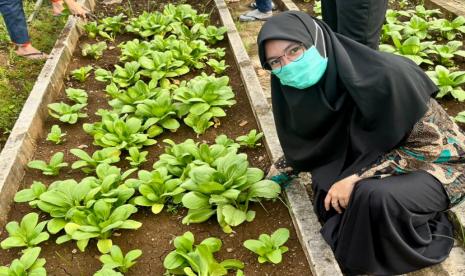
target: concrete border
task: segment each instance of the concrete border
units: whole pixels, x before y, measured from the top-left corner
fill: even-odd
[[[35,142],[43,133],[43,127],[44,121],[47,115],[47,105],[59,92],[63,84],[63,78],[72,55],[77,43],[80,33],[78,26],[78,19],[72,16],[70,16],[50,54],[50,58],[46,62],[37,80],[28,97],[5,145],[0,154],[0,226],[3,226],[6,222],[11,203],[24,175],[27,162],[32,158],[35,148]],[[79,2],[89,8],[93,9],[94,5],[94,0],[80,0]]]
[[[330,275],[332,276],[343,275],[334,257],[332,250],[319,233],[321,227],[316,216],[313,211],[312,204],[305,188],[302,183],[295,181],[291,186],[286,189],[286,198],[289,206],[289,210],[295,227],[312,272],[314,276],[323,276]],[[273,115],[250,59],[246,51],[227,6],[223,0],[215,0],[223,25],[227,28],[228,39],[238,65],[243,82],[257,122],[259,126],[264,134],[266,147],[269,155],[272,160],[276,160],[282,155],[282,151],[274,124]],[[294,3],[288,0],[284,0],[288,6],[298,10]]]
[[[458,16],[465,16],[465,2],[462,0],[425,0],[424,3],[425,3],[425,7],[430,8],[438,8],[442,11],[444,12],[447,17]]]

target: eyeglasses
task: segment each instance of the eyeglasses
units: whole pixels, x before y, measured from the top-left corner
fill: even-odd
[[[277,73],[279,73],[284,65],[284,61],[281,58],[286,57],[289,61],[294,62],[299,60],[303,58],[304,53],[306,49],[304,45],[302,44],[292,44],[285,48],[284,53],[284,54],[278,57],[267,60],[265,68],[268,70],[277,70],[276,74]]]

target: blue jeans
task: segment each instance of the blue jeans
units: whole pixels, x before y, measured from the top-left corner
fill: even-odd
[[[272,9],[272,0],[256,0],[257,9],[261,12],[263,13],[270,12]],[[3,0],[0,0],[1,1]]]
[[[25,15],[24,13],[22,0],[0,0],[0,12],[3,17],[9,34],[12,41],[17,44],[24,44],[30,42]]]

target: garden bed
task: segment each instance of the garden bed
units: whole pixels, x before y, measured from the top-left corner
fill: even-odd
[[[130,218],[142,223],[142,227],[135,231],[117,231],[112,238],[114,244],[120,245],[124,252],[137,248],[144,251],[135,267],[130,271],[130,275],[162,275],[165,270],[163,266],[163,258],[173,249],[172,240],[186,231],[192,231],[198,241],[208,237],[219,237],[223,242],[223,249],[215,256],[220,260],[231,258],[239,259],[245,263],[245,275],[310,275],[308,263],[295,231],[287,207],[279,201],[263,203],[264,209],[257,203],[251,208],[257,212],[255,221],[235,227],[233,233],[225,234],[214,219],[201,224],[184,225],[180,222],[187,211],[180,209],[173,214],[165,211],[156,215],[152,214],[148,208],[138,207],[139,211]],[[175,133],[165,132],[156,138],[158,143],[144,149],[149,151],[149,161],[139,168],[150,170],[153,163],[164,150],[163,139],[169,138],[178,143],[190,138],[196,141],[212,143],[218,135],[225,134],[231,138],[246,134],[249,130],[258,128],[246,93],[244,89],[234,57],[227,40],[220,42],[218,46],[226,48],[226,63],[231,66],[226,71],[238,103],[227,110],[227,116],[222,118],[216,128],[209,128],[205,134],[197,136],[192,129],[183,124]],[[50,117],[44,123],[45,134],[54,124],[58,124],[67,135],[66,141],[60,145],[55,145],[41,137],[37,142],[36,149],[33,159],[48,160],[53,153],[61,151],[65,153],[65,161],[71,164],[77,158],[68,152],[73,148],[81,148],[90,153],[98,149],[93,143],[93,137],[84,132],[81,127],[82,123],[100,122],[100,117],[94,114],[100,108],[108,108],[108,96],[103,92],[106,84],[95,80],[93,75],[83,83],[76,82],[70,78],[66,78],[64,86],[85,89],[89,95],[87,110],[88,118],[80,119],[79,123],[73,125],[63,124]],[[81,254],[73,241],[58,246],[54,241],[57,235],[52,235],[51,239],[41,245],[42,249],[41,257],[47,260],[46,269],[50,275],[91,275],[101,267],[98,257],[100,254],[92,240],[85,252]],[[241,245],[246,239],[257,238],[260,233],[270,233],[281,227],[285,227],[291,230],[291,237],[287,243],[290,251],[284,255],[283,262],[278,265],[262,265],[257,262],[257,257]],[[101,59],[95,61],[82,56],[80,46],[76,47],[68,69],[68,77],[70,71],[91,64],[95,67],[113,70],[113,65],[119,63],[120,50],[117,46],[120,42],[134,39],[133,35],[126,34],[117,36],[115,43],[109,43],[109,48]],[[86,176],[82,172],[65,168],[58,177],[43,176],[40,171],[28,169],[24,178],[20,185],[20,189],[26,188],[34,181],[41,181],[48,184],[56,180],[73,178],[79,180]],[[99,17],[114,15],[124,11],[132,15],[136,15],[150,8],[146,1],[134,1],[125,4],[123,9],[111,9],[97,4],[96,13]],[[270,163],[265,149],[262,145],[259,149],[246,150],[250,164],[266,171]],[[8,221],[20,221],[25,214],[33,211],[27,205],[14,203],[8,216]],[[187,1],[201,12],[212,13],[212,23],[220,24],[218,14],[211,1],[206,7],[201,1]],[[0,250],[0,259],[5,265],[19,256],[20,249]],[[69,103],[62,90],[55,102],[64,101]],[[124,170],[129,168],[128,162],[122,161],[116,165]],[[79,45],[95,41],[83,36],[79,41]],[[195,71],[181,78],[187,80],[201,73]],[[7,232],[1,231],[0,240],[7,238]],[[162,6],[153,4],[151,8],[162,9]],[[42,214],[41,219],[48,218]],[[212,73],[206,69],[207,74]]]

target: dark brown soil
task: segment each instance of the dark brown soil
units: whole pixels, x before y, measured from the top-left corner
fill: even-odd
[[[264,208],[257,204],[251,207],[257,212],[255,220],[235,228],[236,234],[224,234],[214,219],[202,224],[184,225],[180,222],[186,210],[181,210],[175,214],[164,212],[155,216],[148,209],[142,208],[131,218],[144,223],[138,231],[118,231],[112,238],[113,242],[121,247],[125,252],[138,247],[144,253],[127,275],[160,275],[164,274],[163,261],[165,255],[173,249],[171,242],[174,237],[182,234],[186,231],[192,231],[198,242],[209,236],[219,237],[223,242],[222,250],[216,255],[218,260],[234,258],[244,261],[246,275],[311,275],[306,258],[298,239],[286,206],[280,200],[263,203]],[[219,128],[212,128],[198,138],[193,130],[184,125],[175,133],[164,133],[157,139],[160,143],[144,149],[149,151],[150,160],[143,165],[141,169],[151,169],[152,164],[163,151],[162,139],[169,138],[177,142],[190,138],[200,141],[213,142],[216,136],[223,133],[232,138],[242,135],[257,127],[257,125],[232,54],[225,40],[219,45],[227,48],[226,60],[230,66],[227,70],[233,89],[236,93],[237,104],[227,110],[228,117],[222,118]],[[93,75],[82,84],[70,79],[65,80],[65,87],[83,88],[89,93],[88,118],[82,119],[75,125],[63,124],[50,117],[45,124],[47,132],[53,124],[59,124],[63,131],[67,132],[66,141],[60,145],[55,145],[42,138],[38,143],[34,159],[48,160],[53,153],[60,151],[65,152],[65,161],[71,164],[77,159],[68,151],[73,148],[82,147],[89,153],[99,149],[92,144],[93,138],[85,133],[80,126],[84,123],[100,121],[100,117],[93,114],[100,108],[107,108],[108,98],[103,91],[106,84],[94,80]],[[46,269],[50,275],[91,275],[100,268],[99,255],[94,242],[91,242],[85,252],[81,254],[73,241],[57,246],[54,241],[58,235],[53,235],[50,240],[40,245],[42,249],[41,256],[47,259]],[[247,239],[256,238],[262,233],[270,233],[282,226],[291,230],[291,237],[286,244],[290,250],[279,265],[259,264],[255,255],[244,248],[241,244]],[[82,57],[78,46],[67,72],[89,64],[98,67],[112,69],[113,64],[118,63],[120,49],[116,47],[106,51],[102,59],[95,61]],[[56,180],[69,178],[80,179],[86,176],[82,173],[65,167],[58,177],[48,177],[35,170],[28,170],[20,188],[28,187],[33,181],[42,181],[48,184]],[[125,4],[124,8],[112,9],[98,5],[96,12],[99,16],[117,14],[123,11],[137,14],[144,10],[162,9],[160,5],[153,1],[149,7],[149,1],[130,1]],[[266,170],[270,163],[264,147],[246,151],[253,166]],[[9,216],[9,221],[18,221],[28,212],[35,211],[25,204],[13,204]],[[211,1],[206,7],[199,1],[187,1],[201,11],[212,12],[212,23],[221,24]],[[0,265],[7,264],[19,256],[20,249],[0,250]],[[112,46],[117,46],[120,42],[134,38],[129,35],[120,35]],[[8,236],[4,229],[0,229],[0,241]],[[83,36],[79,43],[94,42]],[[127,163],[121,162],[118,166],[127,169]],[[248,121],[243,127],[237,127],[240,122]],[[65,100],[64,93],[56,101]],[[41,219],[47,219],[47,216],[42,214]],[[128,3],[133,4],[129,9]]]

